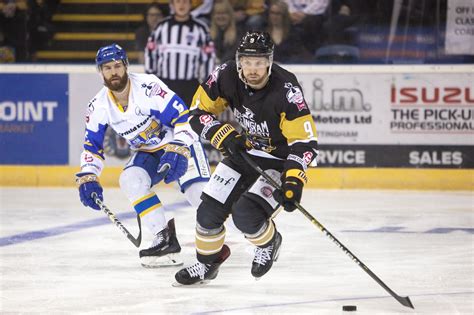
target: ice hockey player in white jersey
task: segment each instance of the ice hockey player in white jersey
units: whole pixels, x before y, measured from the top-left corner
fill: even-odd
[[[152,267],[183,264],[178,254],[181,249],[176,236],[174,217],[167,218],[160,200],[151,187],[163,180],[167,184],[177,180],[188,201],[195,207],[199,205],[201,192],[210,175],[209,165],[202,145],[188,123],[188,109],[179,96],[172,91],[160,80],[155,75],[128,73],[128,60],[125,50],[115,43],[98,49],[96,63],[103,80],[104,86],[89,103],[87,111],[84,149],[81,155],[81,170],[77,175],[76,181],[79,187],[80,199],[83,204],[96,210],[100,209],[91,195],[95,192],[103,201],[103,190],[98,179],[104,167],[103,143],[106,130],[109,126],[129,143],[133,153],[120,176],[119,182],[121,189],[128,198],[143,223],[155,236],[151,247],[138,252],[143,267]],[[167,163],[170,168],[164,177],[159,172]]]

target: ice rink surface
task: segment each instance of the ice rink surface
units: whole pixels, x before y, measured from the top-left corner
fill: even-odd
[[[140,266],[137,249],[108,219],[103,213],[84,208],[79,201],[77,190],[72,188],[0,188],[1,217],[0,230],[0,313],[125,314],[145,313],[154,314],[343,314],[342,305],[356,305],[359,310],[347,314],[474,314],[474,195],[470,192],[435,192],[356,190],[305,190],[302,205],[393,290],[400,295],[410,297],[416,310],[402,306],[384,290],[327,237],[299,212],[289,213],[283,211],[274,219],[283,237],[281,255],[270,272],[256,282],[249,272],[253,255],[251,246],[232,224],[228,224],[226,243],[231,247],[232,255],[222,266],[217,279],[202,287],[171,287],[178,267],[147,269]],[[195,210],[186,204],[184,196],[172,188],[160,187],[159,197],[175,214],[179,239],[183,248],[182,255],[186,266],[195,262],[194,242]],[[119,189],[105,188],[105,203],[122,219],[125,226],[136,236],[138,231],[133,211]],[[145,229],[142,247],[148,247],[151,237]]]

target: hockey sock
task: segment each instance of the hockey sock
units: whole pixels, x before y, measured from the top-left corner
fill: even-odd
[[[166,227],[166,220],[162,206],[161,202],[155,193],[151,193],[144,196],[133,202],[134,207],[141,220],[150,231],[151,233],[156,234],[162,230]]]
[[[213,230],[205,230],[201,228],[197,228],[195,238],[197,255],[200,262],[205,263],[211,263],[216,260],[220,253],[224,244],[226,231],[224,225],[221,228]]]
[[[256,246],[260,247],[264,247],[272,240],[276,230],[274,224],[272,220],[269,220],[267,224],[267,221],[258,232],[252,235],[250,235],[246,234],[245,236],[250,242]]]

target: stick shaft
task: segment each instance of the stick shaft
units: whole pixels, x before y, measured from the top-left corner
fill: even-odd
[[[397,294],[391,289],[375,274],[358,258],[345,246],[331,233],[315,218],[307,211],[301,206],[299,202],[294,202],[299,211],[308,219],[330,239],[347,255],[369,275],[373,279],[393,297],[400,303],[403,305],[414,309],[414,307],[410,300],[408,296],[406,297],[402,297]],[[246,162],[268,181],[274,188],[278,189],[282,189],[280,185],[275,181],[258,166],[247,154],[243,153],[242,155]]]
[[[98,197],[96,193],[92,193],[92,197],[94,198],[94,201],[108,217],[113,224],[117,227],[118,227],[121,232],[138,248],[140,246],[141,242],[142,233],[141,232],[141,224],[139,216],[137,216],[137,218],[139,229],[139,234],[137,238],[136,238],[126,229],[122,223],[115,215]]]

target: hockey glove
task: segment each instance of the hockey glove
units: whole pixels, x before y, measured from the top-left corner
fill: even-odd
[[[230,124],[224,124],[216,133],[212,138],[211,142],[213,146],[220,150],[224,157],[229,158],[235,163],[241,165],[246,163],[244,159],[242,158],[241,153],[246,151],[246,149],[251,147],[247,143],[244,137],[237,132]]]
[[[97,174],[89,173],[77,173],[76,183],[79,188],[80,199],[84,206],[89,207],[95,210],[100,210],[100,207],[96,204],[91,194],[96,193],[99,199],[103,202],[103,190],[98,180]]]
[[[181,177],[186,173],[188,166],[188,160],[191,156],[190,150],[184,143],[177,141],[172,141],[166,146],[165,151],[160,160],[158,167],[158,172],[166,164],[170,165],[170,169],[164,179],[164,182],[167,184],[179,179]]]
[[[297,208],[295,202],[300,202],[301,200],[303,188],[304,184],[307,182],[307,178],[305,174],[302,170],[296,169],[289,169],[282,174],[282,190],[276,189],[273,193],[274,199],[284,207],[285,211],[292,212]]]

